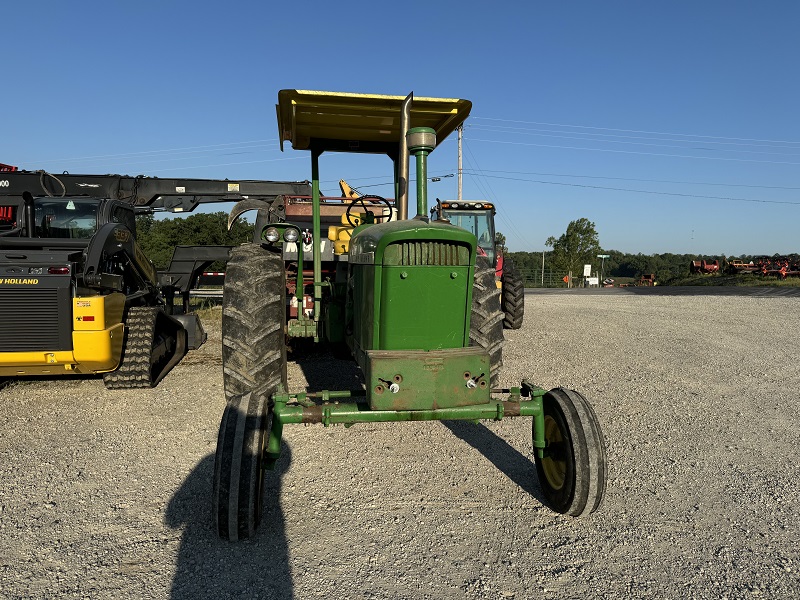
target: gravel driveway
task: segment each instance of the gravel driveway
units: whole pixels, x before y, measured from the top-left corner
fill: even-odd
[[[796,408],[800,381],[800,312],[796,298],[775,298],[528,295],[524,328],[507,334],[503,383],[512,386],[524,376],[545,387],[574,387],[592,400],[608,442],[609,477],[607,496],[599,511],[579,520],[555,514],[543,505],[531,457],[531,421],[522,419],[477,424],[446,422],[358,425],[353,427],[287,426],[284,455],[268,485],[271,501],[258,536],[237,545],[216,540],[210,527],[210,491],[217,431],[223,406],[219,327],[209,323],[210,342],[189,356],[154,390],[106,391],[100,378],[20,381],[0,389],[0,598],[162,598],[489,599],[650,597],[679,598],[800,598],[800,417]],[[348,363],[314,354],[291,366],[291,387],[350,387],[356,376]]]

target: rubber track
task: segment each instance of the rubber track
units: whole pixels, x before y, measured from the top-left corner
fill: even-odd
[[[477,257],[474,281],[470,333],[470,345],[484,348],[489,353],[491,369],[491,387],[497,387],[502,366],[502,352],[504,341],[502,324],[504,317],[500,304],[501,290],[497,288],[495,281],[495,268],[486,257]]]
[[[501,304],[504,315],[503,327],[506,329],[518,329],[522,326],[524,315],[524,285],[512,261],[506,258],[504,262],[502,281],[502,297]]]
[[[155,330],[159,309],[154,307],[131,307],[125,323],[125,340],[122,359],[120,365],[117,370],[103,375],[104,383],[107,389],[121,389],[148,388],[153,386],[152,366],[151,361],[153,341],[155,336]]]

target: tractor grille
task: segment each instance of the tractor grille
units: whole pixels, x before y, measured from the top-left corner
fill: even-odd
[[[8,288],[0,290],[0,352],[49,351],[62,349],[59,337],[59,308],[69,310],[69,307],[60,307],[58,300],[58,289],[31,289]],[[68,320],[70,315],[64,315]]]
[[[384,265],[411,266],[464,266],[469,265],[469,247],[451,242],[429,241],[410,242],[391,243],[386,249],[384,255]]]

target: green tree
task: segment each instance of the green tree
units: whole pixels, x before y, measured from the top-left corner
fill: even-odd
[[[152,215],[137,215],[137,240],[145,253],[155,264],[157,268],[162,269],[168,267],[175,245],[237,245],[251,240],[253,236],[254,226],[240,219],[234,225],[231,231],[227,231],[227,214],[223,212],[201,213],[186,217],[155,220]],[[212,265],[212,269],[223,269],[222,265]]]
[[[506,246],[506,236],[500,232],[498,230],[495,235],[495,246],[498,247],[503,254],[507,254],[508,250]]]
[[[585,218],[581,218],[568,224],[566,232],[557,239],[552,236],[547,239],[545,244],[553,249],[552,256],[553,263],[556,269],[566,271],[571,271],[573,275],[578,277],[583,273],[583,264],[594,264],[597,254],[601,253],[597,232],[594,223]]]

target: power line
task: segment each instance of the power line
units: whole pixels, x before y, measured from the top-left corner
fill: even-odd
[[[690,194],[675,192],[667,192],[652,190],[647,190],[622,188],[571,183],[536,180],[488,175],[481,175],[484,177],[540,184],[603,190],[617,191],[669,196],[706,199],[727,200],[732,201],[758,203],[781,204],[796,205],[800,206],[800,202],[744,198]]]
[[[670,138],[663,138],[647,136],[640,136],[586,132],[565,131],[522,127],[508,127],[500,125],[482,125],[468,124],[467,128],[513,133],[519,133],[538,132],[530,135],[535,135],[539,133],[548,134],[562,134],[567,133],[585,136],[593,136],[603,138],[641,139],[645,140],[683,142],[682,143],[694,142],[697,140],[686,140]],[[745,143],[733,141],[714,141],[707,139],[702,139],[701,143],[708,144],[763,147],[768,148],[777,148],[790,149],[785,146],[775,145],[779,143],[796,143],[794,142],[756,143]],[[589,139],[593,141],[604,141],[603,139],[595,140],[591,138],[576,138],[579,139]]]
[[[516,237],[519,243],[524,245],[526,240],[524,236],[518,231],[513,222],[501,208],[496,214],[503,223],[506,230]],[[464,155],[471,164],[474,163],[477,168],[477,161],[469,146],[462,144],[470,156]],[[502,204],[497,201],[496,195],[486,181],[487,187],[491,190],[491,195],[484,193],[485,197],[490,199],[496,204]],[[474,180],[480,189],[483,189],[483,183],[477,179]],[[480,174],[480,169],[477,170]]]
[[[745,141],[775,143],[800,144],[800,141],[775,140],[763,139],[733,137],[713,136],[697,134],[670,133],[640,130],[613,128],[589,126],[527,121],[492,118],[473,116],[469,117],[474,120],[484,120],[548,126],[567,127],[608,131],[618,131],[628,133],[638,133],[658,135],[670,135],[686,137],[695,137],[709,139],[717,139],[737,141]]]
[[[734,187],[739,187],[765,189],[790,190],[800,190],[800,187],[762,185],[708,182],[695,182],[672,180],[667,180],[602,176],[550,173],[495,170],[482,170],[483,173],[496,173],[547,176],[581,178],[613,180],[640,182],[691,185]]]
[[[519,142],[492,140],[470,138],[471,141],[480,142],[539,147],[569,150],[579,150],[601,152],[617,153],[678,158],[710,160],[772,164],[794,165],[800,165],[800,162],[774,161],[725,157],[680,155],[678,154],[656,153],[627,150],[566,146]]]
[[[275,138],[271,140],[257,140],[207,145],[193,146],[181,148],[141,151],[137,152],[113,154],[99,155],[79,157],[42,160],[38,162],[62,162],[71,161],[92,160],[112,158],[120,158],[145,155],[175,152],[183,152],[187,151],[202,152],[213,152],[213,149],[237,149],[237,147],[247,148],[246,144],[255,144],[264,145],[269,142],[273,143],[277,141]],[[234,148],[225,148],[233,145]],[[36,161],[27,161],[31,163]]]
[[[752,154],[777,155],[784,156],[796,156],[799,154],[792,152],[773,152],[758,150],[749,150],[722,148],[687,147],[686,145],[660,144],[640,141],[608,140],[600,140],[583,137],[578,137],[566,135],[559,135],[543,133],[526,133],[525,135],[563,139],[577,140],[587,142],[626,144],[638,146],[645,146],[665,148],[674,148],[703,151],[722,152],[732,152]],[[521,133],[516,131],[498,131],[490,127],[479,126],[472,126],[471,129],[496,133]],[[719,144],[723,142],[712,142],[704,141],[703,144]],[[694,143],[698,143],[693,140],[687,140],[683,144]],[[641,139],[658,139],[656,138],[638,138]],[[665,141],[681,141],[679,140],[662,140]],[[585,134],[588,135],[599,135],[597,134]]]
[[[628,188],[571,183],[502,176],[496,174],[510,174],[597,179],[652,183],[756,188],[786,190],[800,190],[800,187],[771,186],[706,182],[695,182],[584,175],[517,171],[487,170],[477,167],[475,157],[469,148],[465,147],[469,155],[464,156],[473,167],[463,169],[466,175],[470,175],[482,196],[498,204],[497,196],[490,187],[486,187],[481,178],[517,181],[546,185],[554,185],[592,189],[692,198],[724,200],[742,202],[799,205],[800,202],[720,196]],[[524,236],[518,232],[512,222],[506,222],[507,227],[517,237],[524,241]],[[379,183],[357,186],[363,188],[393,185],[392,180]],[[381,179],[382,175],[349,179],[355,181]],[[453,173],[434,174],[430,177],[441,177],[452,176]],[[505,213],[499,212],[501,220],[505,221]],[[320,183],[333,183],[335,180],[327,180]]]
[[[297,157],[291,157],[271,159],[267,159],[252,161],[247,161],[227,163],[220,163],[208,165],[185,166],[162,169],[157,169],[149,171],[150,173],[190,169],[209,168],[227,166],[232,166],[250,164],[256,164],[270,162],[285,161],[305,159],[307,158],[301,156]]]

